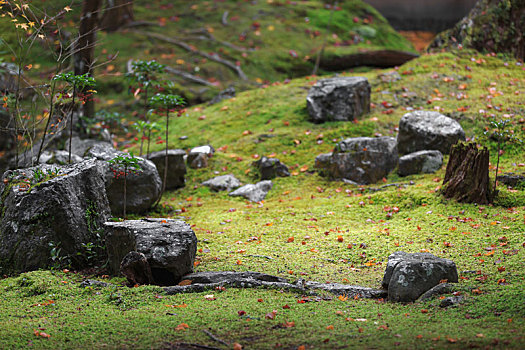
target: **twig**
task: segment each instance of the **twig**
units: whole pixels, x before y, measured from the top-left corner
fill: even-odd
[[[176,345],[184,346],[187,347],[191,346],[191,347],[199,349],[212,350],[222,350],[219,348],[213,347],[199,344],[193,343],[176,343]],[[177,348],[172,348],[175,349],[179,349]]]
[[[229,11],[225,11],[222,16],[221,21],[221,23],[225,26],[229,25],[228,24],[227,17],[228,19]]]
[[[202,331],[212,339],[215,341],[220,343],[226,346],[229,346],[230,344],[226,342],[219,338],[209,331],[208,330],[204,330]]]
[[[261,255],[245,255],[248,257],[265,258],[263,259],[273,260],[273,258],[269,256]]]
[[[165,36],[161,34],[148,32],[138,31],[134,31],[135,33],[147,36],[148,37],[167,42],[178,46],[188,51],[199,55],[208,59],[224,65],[236,72],[242,80],[247,80],[248,78],[239,66],[232,62],[221,58],[218,54],[209,54],[205,52],[201,51],[194,47],[184,42]]]
[[[172,74],[180,76],[185,79],[194,82],[204,85],[209,86],[214,86],[214,85],[206,80],[191,74],[168,66],[165,66],[165,71]]]

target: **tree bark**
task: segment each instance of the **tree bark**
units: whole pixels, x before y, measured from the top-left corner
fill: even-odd
[[[115,31],[126,25],[134,21],[133,6],[133,0],[107,0],[104,12],[101,19],[100,24],[102,29],[109,32]]]
[[[453,198],[460,202],[484,204],[492,203],[492,193],[490,188],[489,175],[489,152],[486,147],[478,148],[475,143],[458,143],[452,147],[443,184],[443,195],[447,198]]]
[[[79,35],[75,45],[74,66],[74,75],[80,75],[88,73],[92,76],[92,67],[94,59],[94,51],[96,40],[96,32],[98,29],[98,17],[102,3],[102,0],[84,0],[83,2],[82,15],[80,20]],[[88,99],[83,106],[84,117],[91,119],[94,117],[94,103],[92,99]]]

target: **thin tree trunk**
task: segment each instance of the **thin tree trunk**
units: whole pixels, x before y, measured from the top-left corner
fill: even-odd
[[[126,219],[126,213],[127,195],[127,166],[125,166],[124,171],[124,183],[123,202],[123,217],[125,221]]]
[[[167,174],[168,170],[168,151],[169,147],[168,143],[169,127],[169,108],[167,108],[166,115],[166,131],[165,135],[166,139],[165,158],[165,165],[163,177],[162,189],[158,199],[154,206],[156,207],[160,202],[166,187]]]
[[[87,73],[92,76],[92,69],[94,58],[94,50],[96,42],[96,32],[98,29],[98,17],[102,3],[102,0],[84,0],[83,2],[82,15],[80,20],[79,35],[75,46],[74,65],[74,75],[82,75]],[[83,113],[85,118],[89,119],[93,119],[94,115],[94,102],[92,99],[88,99],[83,106]],[[81,91],[85,92],[91,88],[87,87]]]
[[[329,19],[327,25],[326,32],[324,36],[323,43],[321,49],[318,53],[312,75],[316,75],[318,71],[321,59],[323,55],[327,40],[327,36],[329,35],[330,27],[332,21],[333,15],[335,8],[338,4],[338,1],[334,1],[332,5],[330,14]]]
[[[115,31],[128,24],[133,22],[134,18],[133,9],[133,0],[107,0],[105,9],[100,22],[102,29],[109,32]]]
[[[73,89],[72,105],[72,109],[70,115],[70,121],[69,119],[70,125],[69,144],[68,164],[71,164],[72,144],[73,127],[74,121],[75,101],[75,97],[77,88],[75,83]]]

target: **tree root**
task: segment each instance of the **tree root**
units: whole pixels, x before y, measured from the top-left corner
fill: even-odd
[[[139,34],[144,35],[150,38],[155,39],[176,45],[187,51],[191,52],[206,58],[210,60],[224,65],[232,70],[237,73],[240,79],[245,80],[249,80],[245,74],[239,66],[232,62],[221,58],[218,54],[214,53],[210,54],[199,50],[195,47],[184,42],[173,38],[168,37],[158,33],[146,32],[136,30],[135,33]]]

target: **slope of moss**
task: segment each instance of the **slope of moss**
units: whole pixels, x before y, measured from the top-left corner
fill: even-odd
[[[326,42],[325,57],[342,56],[368,49],[393,49],[407,51],[415,51],[410,43],[391,28],[387,21],[373,8],[359,0],[346,1],[334,9],[320,1],[223,1],[134,1],[135,19],[149,25],[130,28],[111,33],[99,32],[96,50],[97,64],[95,75],[100,82],[100,92],[114,95],[116,90],[127,91],[126,84],[110,84],[126,70],[126,64],[129,59],[157,60],[178,70],[193,74],[210,82],[212,86],[205,86],[183,79],[176,74],[169,77],[181,86],[175,90],[194,101],[207,98],[232,84],[241,90],[254,85],[307,75],[312,72],[316,56]],[[50,41],[57,40],[68,46],[67,37],[74,38],[78,29],[78,21],[81,8],[80,4],[73,4],[72,10],[58,17],[61,36],[51,33],[55,28],[49,28],[50,42],[37,40],[24,64],[40,68],[35,74],[35,79],[43,70],[51,70],[56,64],[56,51],[52,54],[47,45],[57,46]],[[2,38],[16,50],[17,34],[23,39],[28,31],[21,28],[15,31],[10,17],[0,18],[0,27],[6,35]],[[71,3],[66,0],[49,1],[33,1],[30,6],[42,17],[42,10],[52,16]],[[197,51],[218,56],[241,68],[248,78],[243,82],[234,70],[201,55]],[[7,61],[12,61],[13,53],[3,44],[0,57]],[[191,50],[152,36],[158,35],[187,44]]]

